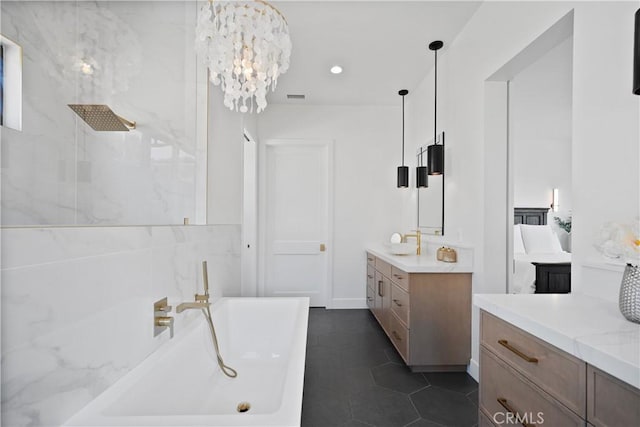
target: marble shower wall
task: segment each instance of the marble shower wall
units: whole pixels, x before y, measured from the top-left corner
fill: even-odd
[[[203,224],[206,186],[206,74],[205,67],[198,67],[194,50],[196,3],[183,1],[1,1],[1,33],[23,47],[23,131],[2,128],[2,225],[79,225],[182,224],[185,217]],[[97,132],[86,125],[66,104],[108,104],[115,113],[138,123],[132,132]]]
[[[201,260],[208,260],[211,291],[214,298],[240,295],[240,225],[222,226],[170,226],[18,228],[3,229],[1,237],[2,253],[1,281],[2,285],[2,426],[58,426],[169,339],[168,330],[153,338],[153,303],[166,296],[174,307],[181,301],[192,301],[195,293],[202,290]],[[199,312],[175,313],[175,335],[180,334],[186,322]]]

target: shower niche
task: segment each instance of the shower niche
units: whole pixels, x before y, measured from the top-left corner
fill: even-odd
[[[75,225],[146,225],[183,224],[187,217],[192,225],[205,223],[206,192],[207,98],[206,68],[198,65],[194,47],[194,33],[197,11],[195,2],[121,2],[103,1],[37,2],[1,1],[2,35],[22,46],[22,130],[2,128],[2,197],[1,210],[2,226]]]

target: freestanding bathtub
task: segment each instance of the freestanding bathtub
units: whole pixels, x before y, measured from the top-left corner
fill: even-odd
[[[65,426],[168,426],[177,427],[200,426],[300,426],[309,300],[305,298],[222,298],[211,307],[222,354],[227,364],[239,371],[236,379],[226,378],[217,366],[211,338],[204,316],[200,315],[191,329],[172,340],[149,357],[66,422]],[[245,413],[237,412],[240,402],[248,402],[251,408]]]

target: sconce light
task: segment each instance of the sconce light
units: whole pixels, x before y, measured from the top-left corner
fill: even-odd
[[[424,151],[423,147],[420,147],[419,161],[419,165],[416,169],[416,179],[418,188],[428,188],[428,168],[423,165],[423,157]]]
[[[429,146],[427,151],[428,157],[428,171],[429,175],[440,175],[444,173],[444,145],[437,145],[437,51],[443,47],[443,42],[438,40],[439,41],[434,41],[429,44],[429,49],[433,51],[435,55],[434,74],[434,134],[433,145]]]
[[[553,212],[558,212],[559,210],[559,190],[558,188],[554,188],[553,191],[551,209],[552,207]]]
[[[633,93],[640,96],[640,9],[638,9],[635,14],[635,28],[634,35],[635,33],[634,44],[634,59],[633,82]]]
[[[409,183],[409,168],[404,165],[404,118],[405,114],[404,109],[405,102],[405,97],[408,93],[408,90],[404,89],[398,92],[399,95],[402,96],[402,166],[397,167],[397,188],[404,188],[408,187]]]

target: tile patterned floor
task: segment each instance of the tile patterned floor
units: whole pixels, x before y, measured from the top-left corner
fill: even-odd
[[[371,313],[367,310],[326,310],[322,308],[310,308],[302,419],[302,427],[364,427],[368,426],[393,427],[475,426],[477,422],[477,383],[465,373],[413,373],[406,367]]]

